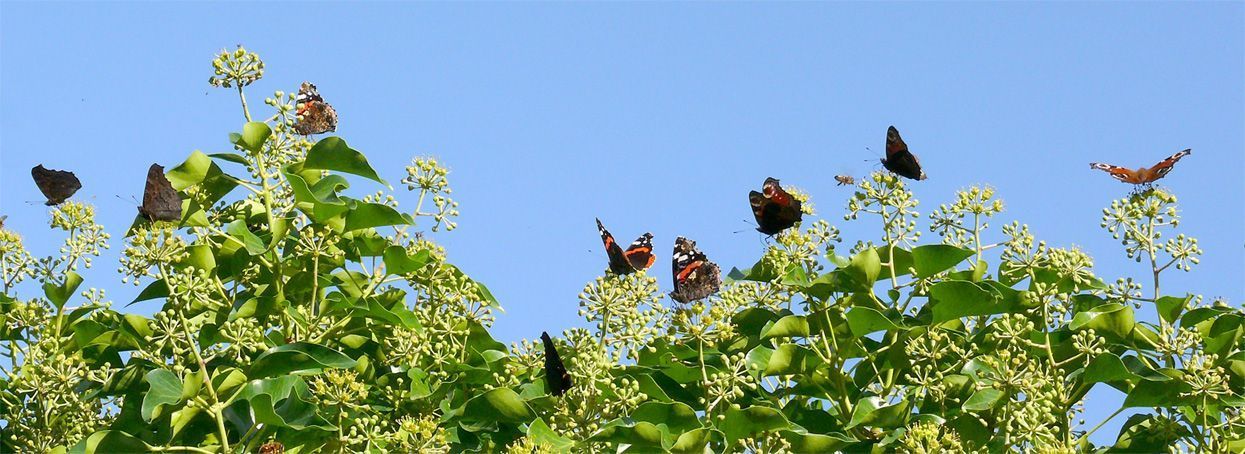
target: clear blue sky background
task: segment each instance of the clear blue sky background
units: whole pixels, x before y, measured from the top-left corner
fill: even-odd
[[[1008,205],[991,231],[1014,219],[1029,224],[1037,236],[1055,246],[1079,246],[1093,256],[1102,277],[1143,276],[1144,267],[1125,258],[1120,246],[1098,227],[1102,208],[1131,188],[1087,167],[1090,160],[1145,167],[1185,147],[1195,150],[1162,182],[1179,196],[1184,218],[1181,231],[1198,238],[1206,253],[1193,273],[1168,272],[1164,292],[1224,296],[1240,304],[1244,272],[1245,8],[1242,3],[860,4],[837,3],[385,4],[25,3],[0,3],[0,211],[38,254],[52,254],[62,237],[47,234],[45,208],[23,202],[41,199],[28,174],[34,164],[76,171],[85,186],[75,198],[95,202],[114,237],[113,248],[87,275],[87,285],[108,288],[113,301],[128,302],[137,290],[119,285],[115,261],[150,162],[175,165],[193,150],[228,151],[227,135],[244,122],[233,93],[206,85],[214,52],[243,43],[267,61],[265,78],[249,89],[253,109],[263,109],[261,98],[312,80],[342,116],[338,131],[393,182],[414,155],[435,155],[449,165],[462,228],[435,238],[449,248],[451,259],[490,287],[506,307],[492,332],[505,342],[585,324],[576,314],[576,295],[606,264],[592,218],[598,215],[623,243],[652,230],[658,248],[657,276],[669,291],[669,251],[675,235],[689,236],[724,267],[751,265],[765,247],[753,231],[746,194],[769,175],[811,192],[820,213],[843,230],[847,243],[878,236],[876,221],[842,221],[848,190],[833,186],[835,173],[866,174],[882,151],[886,126],[896,124],[930,176],[913,186],[926,214],[972,183],[993,185]],[[1121,395],[1098,387],[1089,401],[1091,424],[1117,407]],[[1125,417],[1119,417],[1093,438],[1108,443]],[[375,191],[360,181],[352,190]],[[133,306],[149,313],[155,304]]]

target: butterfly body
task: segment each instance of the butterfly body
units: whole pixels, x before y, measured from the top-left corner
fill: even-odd
[[[774,235],[802,220],[801,202],[780,187],[779,180],[769,177],[763,184],[763,192],[750,191],[749,200],[758,225],[757,230],[767,235]]]
[[[1177,162],[1185,156],[1191,154],[1191,149],[1186,149],[1172,155],[1149,168],[1142,167],[1135,170],[1113,165],[1098,163],[1090,163],[1090,168],[1106,171],[1114,178],[1122,182],[1138,185],[1149,184],[1162,178],[1172,170]]]
[[[597,225],[609,259],[609,270],[617,275],[624,275],[649,268],[653,263],[655,259],[652,253],[652,234],[646,232],[638,238],[625,250],[620,247],[609,232],[605,228],[599,219],[596,219]]]
[[[31,169],[32,178],[46,199],[45,205],[52,206],[61,204],[81,188],[81,184],[74,172],[46,169],[41,164]]]
[[[674,291],[670,293],[671,298],[680,303],[686,304],[690,302],[706,298],[719,290],[721,283],[720,269],[718,265],[708,260],[706,255],[697,248],[694,241],[679,236],[675,243],[674,252],[672,256]]]
[[[338,119],[335,109],[322,98],[315,85],[305,81],[300,87],[296,100],[296,122],[294,126],[295,132],[304,135],[318,134],[335,131]]]
[[[562,361],[551,338],[546,332],[542,332],[541,337],[545,353],[544,362],[546,374],[546,380],[549,393],[558,396],[562,396],[573,384],[571,378]]]
[[[157,164],[152,164],[149,168],[144,191],[142,204],[138,209],[139,213],[145,218],[152,222],[159,221],[177,221],[181,219],[182,200],[178,194],[164,174],[163,167]]]
[[[920,165],[919,160],[915,155],[911,153],[895,127],[890,125],[887,132],[886,151],[886,158],[881,160],[884,167],[897,175],[916,180],[923,180],[927,178]]]

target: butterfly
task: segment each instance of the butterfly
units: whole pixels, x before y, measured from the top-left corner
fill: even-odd
[[[8,216],[6,215],[0,215],[0,229],[2,229],[4,227],[4,223],[7,219]]]
[[[46,169],[41,164],[31,169],[32,178],[46,199],[45,205],[50,206],[61,204],[82,187],[79,180],[72,172]]]
[[[280,454],[284,453],[284,446],[280,443],[275,440],[271,440],[260,446],[259,450],[259,454]]]
[[[141,215],[150,221],[179,221],[181,217],[182,200],[178,194],[164,174],[163,167],[157,164],[152,164],[149,169],[146,181],[142,204],[138,209]]]
[[[545,366],[547,387],[550,393],[556,396],[562,396],[573,384],[571,378],[564,365],[550,337],[546,332],[542,332],[541,338],[545,349]]]
[[[1097,163],[1090,163],[1090,168],[1102,170],[1107,172],[1113,177],[1120,181],[1137,185],[1148,184],[1162,178],[1173,169],[1175,164],[1183,157],[1191,154],[1191,149],[1186,149],[1172,155],[1156,164],[1152,167],[1148,169],[1144,167],[1134,170],[1112,165]]]
[[[305,81],[300,87],[296,100],[296,122],[293,129],[298,133],[304,135],[320,134],[336,130],[338,119],[335,109],[322,98],[318,92],[315,85]]]
[[[780,187],[779,180],[770,177],[763,182],[763,192],[750,191],[749,199],[754,215],[759,226],[757,230],[767,235],[774,235],[787,228],[791,227],[802,219],[801,203]]]
[[[835,175],[834,178],[837,182],[836,186],[849,185],[854,185],[855,183],[854,177],[846,175]]]
[[[720,271],[718,265],[708,260],[705,254],[698,250],[694,241],[679,236],[675,242],[674,252],[672,258],[673,269],[674,291],[670,293],[671,298],[680,303],[687,303],[705,298],[715,293],[719,290],[721,282]]]
[[[617,275],[625,275],[635,271],[647,269],[653,264],[655,258],[652,252],[653,247],[651,242],[653,235],[647,232],[638,238],[624,251],[616,242],[613,237],[605,228],[598,218],[596,222],[609,259],[609,270]]]
[[[921,170],[919,159],[909,151],[907,146],[900,136],[899,132],[894,126],[890,126],[887,133],[886,150],[886,158],[881,160],[884,167],[894,173],[907,178],[917,180],[923,180],[927,178],[925,173]]]

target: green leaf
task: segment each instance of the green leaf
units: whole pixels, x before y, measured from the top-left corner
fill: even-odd
[[[1178,440],[1189,435],[1188,429],[1184,426],[1179,424],[1169,424],[1151,414],[1137,414],[1130,417],[1123,425],[1120,431],[1115,444],[1109,452],[1167,452],[1169,447]]]
[[[467,401],[463,408],[463,420],[471,422],[483,421],[516,423],[530,421],[532,417],[532,411],[519,395],[514,391],[508,388],[495,388],[474,397]]]
[[[809,333],[809,324],[804,316],[796,315],[789,315],[783,317],[777,321],[770,325],[768,329],[763,329],[760,338],[763,339],[780,338],[799,337],[808,337]]]
[[[98,453],[102,454],[115,453],[135,453],[150,452],[150,447],[146,443],[126,433],[116,430],[105,430],[94,433],[77,443],[69,452],[75,454],[93,454]]]
[[[752,369],[757,371],[763,376],[772,376],[794,374],[808,374],[816,370],[823,362],[814,352],[803,346],[796,344],[787,343],[780,345],[773,350],[763,345],[755,347],[749,353],[747,357]]]
[[[780,411],[773,408],[761,406],[752,406],[741,409],[731,409],[727,411],[724,418],[718,427],[724,434],[729,444],[733,444],[742,439],[751,437],[755,435],[788,428],[790,424]]]
[[[65,280],[59,285],[55,285],[49,282],[43,284],[42,288],[49,301],[58,309],[62,308],[64,305],[82,283],[83,279],[80,275],[73,271],[68,271],[65,275]]]
[[[631,415],[632,420],[648,422],[658,425],[665,425],[674,433],[681,433],[700,428],[702,426],[695,410],[686,404],[677,402],[646,402],[634,410]]]
[[[979,283],[959,280],[949,280],[939,282],[931,286],[930,293],[934,325],[963,317],[1000,314],[1010,312],[1018,300],[1018,291],[988,281]]]
[[[893,428],[903,426],[906,422],[905,416],[910,412],[908,401],[902,400],[893,404],[887,404],[880,398],[875,396],[860,399],[855,407],[850,421],[846,428],[852,428],[860,426],[887,428]]]
[[[161,414],[160,405],[174,405],[182,402],[182,381],[171,371],[164,369],[156,369],[146,373],[145,380],[150,386],[149,390],[143,398],[142,407],[142,416],[144,420],[150,421]]]
[[[389,187],[387,182],[378,176],[362,153],[349,147],[344,140],[338,137],[327,137],[317,142],[308,152],[304,165],[305,169],[331,170],[361,176],[378,182]]]
[[[367,203],[359,202],[346,214],[345,227],[346,232],[362,229],[383,226],[406,225],[414,224],[414,220],[408,214],[402,213],[387,205],[376,203]]]
[[[528,425],[527,436],[536,444],[551,447],[560,452],[568,452],[574,445],[574,441],[568,438],[560,436],[556,433],[544,422],[542,418],[538,418]]]
[[[848,322],[849,327],[853,336],[857,337],[861,337],[874,332],[896,330],[907,330],[908,328],[900,324],[896,323],[877,310],[871,308],[858,306],[851,309],[845,316]]]
[[[1200,403],[1200,399],[1188,396],[1192,387],[1182,381],[1173,379],[1169,381],[1154,381],[1144,380],[1137,382],[1133,389],[1129,391],[1122,405],[1126,408],[1143,407],[1160,407],[1186,405]]]
[[[270,136],[272,131],[266,123],[262,122],[249,122],[244,125],[242,134],[231,133],[230,138],[231,142],[247,150],[257,153],[261,151],[264,143]]]
[[[1134,313],[1131,305],[1116,303],[1108,303],[1094,308],[1090,310],[1077,313],[1069,325],[1071,330],[1093,329],[1100,334],[1111,334],[1117,339],[1127,339],[1135,326]]]
[[[974,251],[949,245],[938,244],[936,245],[925,245],[914,248],[911,252],[913,263],[917,273],[915,277],[922,278],[929,277],[950,269],[975,253]]]
[[[710,429],[704,428],[700,428],[685,432],[678,436],[675,442],[669,449],[670,452],[684,454],[701,454],[706,452],[706,445],[715,438],[715,434],[721,433]]]
[[[982,388],[973,393],[963,405],[963,410],[969,412],[979,412],[991,410],[997,406],[1005,398],[1005,393],[999,389],[993,388]]]
[[[252,365],[248,376],[255,378],[263,378],[292,373],[301,374],[318,373],[324,369],[335,368],[351,368],[356,365],[356,361],[337,351],[321,345],[303,342],[297,342],[268,349],[257,358]]]
[[[310,391],[301,377],[290,375],[275,378],[249,381],[239,393],[238,400],[249,402],[256,422],[276,427],[288,427],[295,430],[316,429],[327,431],[337,430],[335,426],[330,423],[319,414],[315,405],[311,403]]]
[[[1085,383],[1112,382],[1127,381],[1134,382],[1139,380],[1162,381],[1168,381],[1172,378],[1148,367],[1135,356],[1127,356],[1122,358],[1114,353],[1106,352],[1094,358],[1086,368],[1082,379]]]
[[[236,153],[214,153],[207,156],[221,160],[238,164],[244,165],[248,165],[249,161],[243,156]]]
[[[877,250],[871,248],[860,252],[852,257],[850,264],[842,270],[845,274],[853,279],[863,289],[871,288],[881,271],[881,262]]]
[[[1188,302],[1193,298],[1193,294],[1182,297],[1165,296],[1161,297],[1155,302],[1159,316],[1165,321],[1173,324],[1179,319],[1181,314],[1187,306]]]
[[[385,249],[383,256],[386,272],[390,275],[404,275],[422,269],[430,261],[431,256],[428,250],[420,250],[414,255],[408,255],[406,249],[400,246],[390,246]]]
[[[790,430],[784,430],[779,433],[788,443],[791,443],[791,451],[798,453],[819,453],[840,452],[858,441],[839,434],[829,435],[831,434],[802,433]]]
[[[250,256],[259,256],[264,254],[267,250],[267,246],[265,242],[249,230],[244,220],[236,220],[227,225],[225,231],[233,238],[243,244],[245,249]]]

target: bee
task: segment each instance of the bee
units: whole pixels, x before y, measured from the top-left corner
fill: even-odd
[[[855,181],[853,177],[848,175],[837,175],[833,178],[838,182],[836,186],[849,185],[854,185]]]

